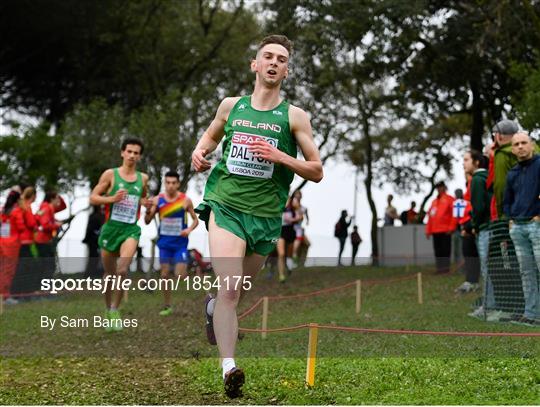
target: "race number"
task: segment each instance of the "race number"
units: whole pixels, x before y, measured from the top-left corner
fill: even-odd
[[[137,216],[139,201],[140,197],[136,195],[126,195],[126,197],[121,201],[113,204],[112,211],[110,219],[116,221],[124,223],[128,223],[132,224],[137,222]]]
[[[170,218],[164,217],[166,218],[161,219],[160,228],[160,234],[168,236],[179,236],[183,229],[183,218]]]
[[[253,153],[249,151],[249,147],[253,142],[261,140],[265,141],[277,148],[278,144],[278,139],[239,132],[234,132],[231,141],[231,146],[227,162],[227,167],[230,173],[238,175],[266,179],[271,178],[274,170],[274,163],[258,157],[255,157]]]

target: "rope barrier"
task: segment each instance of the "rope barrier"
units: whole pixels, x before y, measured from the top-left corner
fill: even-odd
[[[263,301],[263,299],[262,297],[257,301],[249,308],[240,315],[239,314],[238,319],[239,321],[244,318],[251,314]]]
[[[338,291],[353,286],[357,283],[354,281],[340,286],[331,287],[326,289],[317,290],[312,292],[296,294],[292,295],[276,296],[269,296],[268,298],[271,300],[276,300],[276,301],[308,297],[313,296],[324,294],[331,292]]]
[[[272,328],[267,329],[247,328],[239,328],[240,331],[245,332],[260,333],[264,332],[268,333],[273,332],[279,332],[292,331],[299,330],[304,328],[308,328],[310,326],[307,324],[300,324],[302,325],[290,326],[292,327]]]
[[[455,336],[484,337],[540,337],[540,332],[523,333],[501,332],[474,332],[452,331],[432,331],[410,330],[389,329],[369,328],[352,327],[317,324],[318,328],[323,329],[343,331],[347,332],[370,333],[378,333],[404,335],[421,335],[444,336]],[[279,332],[299,330],[305,328],[309,328],[310,324],[295,325],[297,326],[265,329],[249,328],[239,328],[240,331],[253,333],[272,332]]]
[[[432,331],[412,330],[390,329],[368,328],[339,326],[333,325],[321,325],[317,324],[317,328],[332,330],[337,330],[347,332],[392,334],[403,335],[421,335],[444,336],[477,337],[540,337],[540,332],[526,333],[498,332],[474,332],[452,331]],[[324,294],[341,290],[358,285],[358,279],[349,283],[333,287],[300,294],[281,296],[273,296],[261,297],[250,307],[238,316],[238,322],[250,315],[265,301],[274,300],[278,301],[292,299],[305,298]],[[267,334],[265,333],[293,331],[306,328],[310,328],[310,324],[303,324],[290,327],[272,328],[238,328],[243,332]],[[380,279],[362,280],[362,284],[372,285],[381,284],[385,284],[415,279],[417,279],[419,272],[400,277],[388,279]],[[418,283],[421,284],[421,279]]]
[[[341,285],[305,293],[291,295],[267,296],[268,300],[272,300],[279,301],[293,299],[305,298],[329,293],[356,286],[356,280],[351,282]],[[378,279],[362,280],[362,284],[370,285],[385,284],[409,280],[415,279],[418,273],[412,273],[412,274],[396,278],[388,279]],[[254,312],[263,301],[263,297],[260,297],[254,304],[237,317],[239,321],[245,318]]]
[[[328,325],[317,325],[322,329],[336,330],[353,332],[368,333],[382,333],[389,334],[412,335],[424,335],[447,336],[465,336],[480,337],[487,336],[510,337],[540,337],[540,332],[526,333],[498,332],[474,332],[452,331],[432,331],[410,330],[387,329],[367,328],[348,327]]]

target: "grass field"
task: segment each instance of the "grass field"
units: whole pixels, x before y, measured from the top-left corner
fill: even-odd
[[[203,328],[202,304],[204,293],[184,290],[175,294],[175,313],[169,317],[157,317],[162,302],[160,293],[130,292],[129,301],[123,307],[123,317],[138,319],[138,327],[110,334],[95,328],[59,328],[49,331],[39,327],[39,316],[89,318],[103,311],[102,300],[98,294],[72,294],[8,307],[0,318],[0,345],[1,359],[0,404],[417,404],[540,404],[539,338],[453,337],[346,333],[320,330],[315,387],[309,388],[304,385],[307,345],[307,330],[283,333],[272,333],[263,341],[258,334],[246,333],[237,350],[237,363],[246,371],[247,381],[242,399],[230,401],[223,396],[216,349],[206,344]],[[315,297],[270,303],[269,327],[280,327],[315,322],[333,325],[376,328],[431,330],[438,331],[535,332],[535,328],[520,327],[508,324],[489,324],[466,316],[476,295],[457,297],[452,291],[461,281],[461,275],[437,277],[424,274],[424,305],[416,302],[416,279],[389,284],[363,285],[361,314],[356,316],[354,288]],[[245,309],[263,295],[288,295],[338,285],[360,278],[364,281],[402,276],[407,272],[399,268],[380,269],[361,267],[353,269],[314,268],[295,271],[286,286],[265,279],[262,272],[240,308]],[[261,312],[260,308],[240,323],[242,327],[260,328]]]

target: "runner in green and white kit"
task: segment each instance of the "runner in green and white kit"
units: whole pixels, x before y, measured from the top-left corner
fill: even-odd
[[[122,143],[121,152],[123,163],[121,167],[107,170],[103,172],[98,183],[92,191],[90,198],[90,205],[106,205],[106,222],[102,227],[99,238],[99,244],[102,250],[102,258],[104,269],[104,280],[109,276],[116,276],[120,280],[127,276],[128,269],[137,248],[141,230],[137,223],[140,213],[141,204],[151,209],[152,201],[146,198],[147,190],[148,176],[136,170],[136,164],[140,160],[143,149],[143,143],[137,139],[127,139]],[[122,329],[122,323],[118,309],[123,295],[123,290],[112,291],[108,286],[105,292],[106,312],[104,324],[107,331],[117,331]]]
[[[244,380],[244,372],[236,367],[234,359],[235,347],[238,334],[238,324],[236,310],[242,289],[249,286],[245,279],[255,275],[261,269],[267,255],[274,249],[280,235],[282,214],[287,200],[290,185],[295,174],[317,183],[324,177],[318,150],[314,142],[309,118],[303,110],[291,105],[280,97],[281,82],[287,77],[291,43],[285,36],[274,35],[264,38],[250,67],[256,76],[255,88],[251,96],[225,98],[220,104],[216,116],[197,145],[192,155],[193,168],[199,172],[208,170],[211,166],[204,156],[215,150],[223,137],[223,157],[212,171],[207,182],[203,202],[196,210],[209,229],[209,244],[213,267],[220,282],[216,299],[207,296],[206,303],[208,340],[212,343],[217,343],[222,362],[225,391],[229,397],[239,397]],[[296,159],[298,145],[305,160]],[[242,279],[240,284],[234,284],[234,277]]]

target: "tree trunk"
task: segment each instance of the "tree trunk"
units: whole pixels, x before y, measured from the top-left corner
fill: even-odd
[[[430,198],[433,194],[435,190],[434,184],[432,184],[429,192],[424,198],[420,206],[420,208],[418,214],[418,223],[423,223],[423,220],[426,214],[426,210],[425,209],[426,205]]]
[[[471,141],[471,148],[481,152],[483,148],[483,144],[482,140],[484,128],[483,117],[483,106],[482,99],[479,87],[477,82],[474,81],[470,83],[472,95],[472,118]]]
[[[373,197],[372,188],[373,174],[373,170],[372,166],[373,156],[372,140],[371,140],[369,124],[367,120],[364,120],[363,127],[366,140],[366,177],[364,183],[366,190],[367,197],[371,212],[372,215],[371,228],[372,260],[372,266],[378,266],[379,262],[378,236],[378,229],[377,220],[378,218],[376,206]]]

